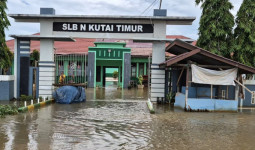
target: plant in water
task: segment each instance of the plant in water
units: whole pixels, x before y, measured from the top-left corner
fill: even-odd
[[[141,74],[138,78],[138,84],[141,85],[142,85],[143,81],[143,76]]]
[[[172,103],[175,97],[175,93],[171,92],[169,92],[166,96],[168,102],[171,103]]]
[[[6,115],[13,115],[18,114],[18,108],[16,106],[12,105],[0,105],[0,117],[4,117]]]

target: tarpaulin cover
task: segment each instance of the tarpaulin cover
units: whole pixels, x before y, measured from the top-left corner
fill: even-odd
[[[53,97],[57,103],[66,104],[81,102],[84,102],[86,100],[85,89],[81,87],[68,86],[64,86],[57,89],[57,90],[53,92]]]
[[[203,84],[220,85],[233,85],[235,86],[234,80],[236,79],[237,75],[237,68],[230,69],[226,70],[219,71],[207,69],[200,67],[197,66],[193,64],[191,65],[192,75],[192,82],[197,83]]]

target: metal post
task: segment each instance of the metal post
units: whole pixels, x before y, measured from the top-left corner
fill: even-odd
[[[238,96],[239,88],[239,84],[236,84],[235,91],[235,100],[238,101]],[[240,80],[239,79],[239,76],[237,74],[237,78],[238,77],[236,81]]]
[[[150,78],[151,74],[150,67],[151,69],[150,59],[150,55],[152,54],[149,54],[148,61],[148,70],[147,68],[148,74],[147,72],[148,78],[148,99],[151,99],[150,94],[150,87],[151,89],[150,84]]]
[[[227,100],[228,98],[228,93],[229,89],[228,91],[228,85],[227,85],[226,98]]]
[[[160,9],[161,9],[162,0],[160,0],[159,10]]]
[[[85,68],[84,72],[85,76],[85,84],[86,82],[86,52],[85,55]]]
[[[211,99],[213,99],[213,85],[211,85]]]
[[[186,71],[186,84],[185,97],[185,109],[187,109],[188,103],[188,91],[189,77],[189,66],[188,64]]]

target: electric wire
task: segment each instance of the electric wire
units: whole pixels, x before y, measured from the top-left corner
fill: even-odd
[[[152,7],[160,0],[154,0],[141,14],[139,15],[142,15],[148,10],[147,14],[150,10],[151,8]]]

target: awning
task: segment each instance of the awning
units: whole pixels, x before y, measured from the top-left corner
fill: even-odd
[[[219,71],[207,69],[200,67],[197,66],[193,64],[191,65],[192,77],[192,82],[195,83],[203,84],[218,85],[235,85],[234,79],[235,80],[237,76],[237,68],[230,69]]]

